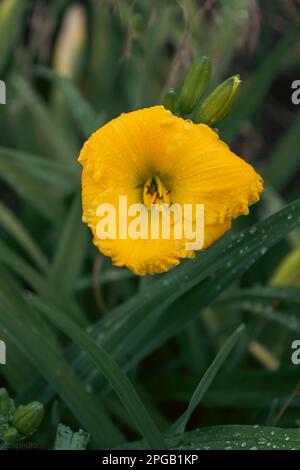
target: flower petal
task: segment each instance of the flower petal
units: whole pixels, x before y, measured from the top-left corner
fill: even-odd
[[[148,234],[148,239],[133,239],[129,236],[125,239],[121,239],[119,230],[120,226],[126,225],[126,233],[135,216],[128,216],[124,222],[124,216],[120,215],[120,203],[119,196],[126,196],[126,214],[129,207],[133,204],[140,204],[140,190],[129,190],[122,187],[111,190],[107,190],[94,199],[92,207],[84,203],[85,220],[91,229],[94,237],[93,242],[101,252],[107,256],[111,257],[113,264],[117,266],[126,266],[138,275],[152,274],[167,271],[179,263],[181,258],[190,258],[194,256],[194,252],[186,249],[185,240],[165,239],[151,239],[150,233],[151,229],[150,212],[144,206],[144,215],[147,220]],[[102,217],[97,216],[97,208],[102,204],[111,204],[115,211],[115,218],[113,222],[115,232],[111,238],[101,239],[97,232],[97,226]]]
[[[89,171],[98,184],[99,190],[104,190],[110,187],[120,187],[126,180],[128,187],[134,188],[142,184],[151,176],[160,171],[160,165],[166,150],[167,143],[171,137],[181,125],[182,120],[174,116],[162,106],[156,106],[151,108],[147,108],[122,115],[114,119],[98,130],[89,138],[82,148],[79,158],[80,163]]]
[[[166,271],[180,262],[180,258],[189,258],[194,256],[194,251],[187,249],[188,240],[183,237],[179,240],[173,239],[144,239],[120,238],[119,229],[125,219],[120,220],[119,197],[126,196],[128,205],[143,202],[143,185],[156,174],[167,189],[172,203],[183,205],[189,203],[193,205],[204,204],[204,248],[210,246],[230,228],[232,219],[242,214],[247,214],[249,206],[258,201],[263,185],[261,178],[250,165],[233,153],[208,126],[187,121],[175,116],[161,106],[156,106],[123,115],[113,120],[94,133],[85,144],[81,152],[79,160],[83,166],[82,185],[83,219],[90,227],[94,236],[94,244],[118,266],[126,266],[134,272],[141,275]],[[96,232],[100,218],[96,209],[102,204],[112,204],[116,211],[116,236],[104,239]],[[143,218],[151,225],[149,212],[144,205]],[[132,219],[128,218],[127,226]]]
[[[172,168],[173,176],[171,197],[172,203],[198,203],[204,204],[205,212],[205,221],[207,225],[222,224],[226,221],[249,213],[249,206],[257,202],[263,189],[263,183],[261,178],[250,165],[232,152],[226,144],[219,139],[218,135],[207,126],[202,124],[198,125],[193,124],[178,135],[175,140],[180,139],[181,144],[179,148],[177,143],[171,141],[165,154],[173,163]]]

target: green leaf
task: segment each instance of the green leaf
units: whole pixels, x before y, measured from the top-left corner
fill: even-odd
[[[16,281],[13,276],[9,273],[1,266],[0,277],[1,282],[0,293],[2,298],[6,300],[10,304],[19,312],[22,312],[22,318],[25,325],[32,328],[37,331],[55,346],[58,347],[58,343],[55,336],[54,337],[53,331],[45,321],[29,307],[22,296],[22,290],[20,286]]]
[[[50,150],[49,154],[53,160],[61,163],[68,164],[71,162],[75,162],[78,155],[78,149],[77,144],[70,139],[66,132],[63,132],[43,102],[26,80],[25,80],[20,76],[14,76],[11,81],[15,91],[20,100],[26,105],[32,116],[39,136],[43,139],[44,143],[43,148],[48,151],[49,148]],[[79,165],[78,167],[78,175],[79,173]]]
[[[101,282],[101,285],[107,284],[113,282],[117,282],[128,279],[131,279],[135,277],[133,273],[125,268],[111,268],[95,277],[95,281]],[[80,291],[91,287],[94,280],[92,276],[85,276],[78,280],[76,287],[77,290]]]
[[[23,25],[23,16],[28,3],[24,0],[3,0],[0,5],[0,73],[2,72],[4,67],[21,32]]]
[[[299,144],[300,122],[300,116],[296,116],[291,125],[279,140],[272,152],[270,158],[266,161],[265,176],[266,180],[278,190],[282,190],[299,168]]]
[[[35,377],[35,372],[34,368],[30,362],[25,358],[22,352],[18,347],[3,330],[0,324],[0,336],[1,340],[5,342],[6,348],[9,353],[9,364],[5,367],[1,367],[1,374],[5,379],[9,385],[12,390],[16,393],[23,389],[24,386]]]
[[[293,229],[300,224],[300,199],[277,213],[253,226],[244,230],[239,234],[223,238],[207,251],[198,255],[196,260],[186,262],[174,270],[162,276],[160,281],[148,286],[147,292],[141,292],[109,314],[109,319],[105,318],[94,326],[93,331],[95,335],[105,331],[102,339],[104,347],[109,351],[118,350],[121,356],[140,338],[140,348],[150,347],[150,343],[145,341],[143,329],[149,333],[148,341],[152,343],[151,350],[174,335],[203,308],[213,301],[233,280],[238,278],[276,243]],[[150,330],[142,325],[148,321],[153,322]],[[106,321],[109,325],[106,331]]]
[[[187,432],[180,435],[173,436],[166,439],[169,447],[174,450],[276,450],[300,450],[300,429],[285,429],[273,427],[255,426],[229,425],[227,426],[222,426],[204,427],[191,432]],[[127,445],[125,449],[144,449],[143,442],[135,442],[137,443]]]
[[[48,338],[40,334],[40,329],[32,320],[28,315],[24,318],[23,311],[7,300],[2,291],[5,282],[5,276],[3,272],[1,277],[0,314],[0,323],[17,347],[21,349],[23,353],[58,393],[84,428],[90,433],[99,446],[103,447],[108,447],[115,443],[122,441],[122,437],[105,412],[97,402],[92,394],[88,393],[83,385],[76,376],[65,360],[60,352]]]
[[[117,364],[106,351],[84,332],[64,314],[60,314],[54,309],[50,308],[37,298],[32,298],[32,302],[39,311],[45,315],[53,324],[67,335],[86,352],[87,352],[113,388],[126,408],[149,447],[155,449],[162,449],[166,448],[162,435],[145,408],[136,391],[127,377],[122,371]]]
[[[251,289],[243,289],[231,292],[215,302],[215,306],[224,306],[230,308],[231,311],[240,310],[247,312],[252,315],[256,315],[267,319],[273,321],[278,324],[293,332],[300,333],[300,317],[298,312],[300,300],[300,292],[298,288],[288,287],[258,287]],[[284,311],[284,306],[289,306],[288,311]],[[295,308],[291,309],[291,304]]]
[[[86,228],[82,222],[81,218],[81,204],[79,196],[76,196],[62,229],[61,236],[57,246],[52,265],[49,271],[49,279],[52,284],[57,286],[57,289],[62,292],[68,297],[76,287],[76,282],[80,273],[86,252],[87,232]]]
[[[169,429],[169,433],[172,434],[183,433],[190,418],[193,413],[198,406],[201,400],[213,381],[229,354],[240,338],[244,330],[244,325],[241,325],[231,336],[226,342],[221,349],[200,381],[191,398],[187,409],[176,421]]]
[[[291,391],[295,389],[299,381],[299,376],[297,368],[293,367],[286,370],[282,368],[275,372],[262,369],[248,369],[244,367],[237,370],[220,372],[203,398],[202,402],[203,408],[233,408],[236,410],[250,408],[259,410],[269,408],[274,398],[278,399],[277,405],[281,407],[290,395]],[[178,372],[168,376],[159,377],[155,378],[149,377],[146,384],[147,388],[155,400],[163,405],[170,402],[185,402],[189,400],[194,390],[198,383],[198,374],[188,375],[182,372]],[[300,396],[295,396],[294,400],[289,404],[289,408],[296,410],[300,408]]]
[[[194,260],[183,263],[179,267],[160,277],[160,282],[155,282],[149,285],[147,289],[138,293],[122,305],[114,309],[110,314],[99,321],[90,329],[94,338],[127,369],[136,364],[176,334],[204,308],[216,299],[226,287],[239,277],[274,245],[296,227],[300,224],[300,201],[299,199],[277,213],[253,226],[246,229],[237,235],[230,235],[220,240],[207,251],[202,253]],[[88,381],[90,375],[95,376],[95,370],[87,358],[77,358],[73,356],[74,366],[80,375]]]
[[[269,88],[277,74],[288,51],[298,38],[300,30],[300,21],[295,26],[290,29],[289,33],[285,35],[279,44],[270,53],[268,57],[264,59],[258,70],[254,75],[249,85],[246,90],[237,101],[236,105],[228,118],[219,126],[222,137],[226,140],[231,141],[239,130],[242,122],[251,117],[257,110],[261,104]]]
[[[272,246],[300,223],[300,199],[267,219],[243,231],[239,234],[223,238],[207,251],[198,255],[197,259],[182,264],[177,268],[162,276],[160,282],[155,282],[148,286],[147,290],[137,294],[94,325],[91,329],[92,334],[105,349],[119,359],[123,365],[128,359],[127,355],[133,354],[135,359],[131,364],[136,363],[177,333],[205,307],[214,300],[221,292],[244,272]],[[78,363],[78,372],[88,379],[89,374],[94,372],[89,361],[82,359]]]
[[[236,38],[241,37],[241,36],[248,25],[249,18],[252,12],[253,4],[250,0],[220,0],[218,7],[218,28],[213,28],[212,26],[208,47],[209,53],[214,60],[218,65],[217,69],[214,74],[219,76],[218,79],[222,78],[228,69],[236,51],[239,46]],[[219,47],[221,43],[223,47]]]
[[[47,297],[48,293],[50,295],[49,283],[47,283],[45,278],[37,271],[33,268],[19,255],[1,240],[0,241],[0,259],[2,263],[11,269],[17,274],[31,286],[41,295]]]
[[[69,80],[58,75],[51,70],[40,66],[37,70],[37,74],[53,82],[58,87],[61,89],[65,96],[71,112],[79,128],[85,137],[89,137],[94,131],[102,125],[104,121],[102,115],[97,113],[81,94],[74,84]]]
[[[48,266],[48,261],[36,243],[27,230],[17,218],[12,211],[7,208],[0,202],[0,223],[8,233],[10,233],[20,244],[41,270],[46,271]]]
[[[258,301],[256,300],[272,303],[275,301],[281,301],[285,303],[294,303],[299,306],[300,302],[300,292],[299,288],[295,287],[279,287],[281,286],[271,287],[258,286],[251,288],[246,288],[237,290],[233,290],[225,294],[219,299],[215,303],[215,305],[227,305],[234,302],[251,301]]]
[[[11,269],[24,280],[44,299],[52,304],[61,306],[63,305],[66,311],[76,319],[80,324],[84,325],[87,323],[83,313],[74,299],[65,292],[57,287],[57,283],[51,284],[47,278],[42,275],[28,264],[25,260],[1,240],[0,241],[0,259],[7,267]]]
[[[239,311],[241,310],[247,312],[252,315],[254,315],[273,321],[278,324],[293,332],[300,333],[300,320],[298,312],[294,312],[296,314],[288,313],[282,310],[273,308],[272,305],[268,305],[262,304],[258,302],[244,301],[239,302],[234,302],[227,304],[231,307],[232,311],[238,310]]]
[[[2,178],[9,184],[16,193],[38,211],[46,219],[53,220],[60,216],[61,212],[60,202],[62,197],[71,189],[70,182],[65,176],[59,174],[59,169],[48,164],[41,158],[32,156],[29,154],[1,147],[0,150],[0,169]]]
[[[286,203],[279,193],[271,186],[267,183],[265,179],[265,190],[262,196],[262,200],[267,206],[270,212],[273,213],[278,211],[284,207]],[[300,246],[300,229],[298,228],[290,233],[288,236],[291,245],[295,247],[295,248]],[[285,158],[287,157],[282,157]],[[271,168],[272,164],[270,167]]]
[[[74,183],[76,183],[76,170],[72,164],[59,163],[54,161],[45,159],[43,156],[36,155],[16,149],[0,146],[0,154],[1,158],[9,161],[13,161],[15,165],[23,171],[24,175],[27,174],[38,179],[41,179],[45,185],[49,185],[54,188],[53,193],[53,198],[57,192],[61,195],[68,194],[74,187]]]

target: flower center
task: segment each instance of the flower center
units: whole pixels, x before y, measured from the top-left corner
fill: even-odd
[[[156,175],[149,178],[146,182],[144,186],[143,193],[143,201],[147,208],[150,209],[152,204],[165,204],[169,207],[171,203],[170,194],[170,190],[167,190],[160,179],[157,175]]]

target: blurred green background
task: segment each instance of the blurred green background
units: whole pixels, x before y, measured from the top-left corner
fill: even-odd
[[[6,82],[6,105],[0,105],[1,234],[0,249],[0,338],[7,344],[7,364],[0,367],[0,385],[7,388],[18,404],[38,400],[45,405],[45,418],[37,433],[29,439],[32,445],[48,449],[53,448],[57,425],[61,422],[75,429],[82,428],[91,434],[90,446],[98,449],[122,445],[143,437],[154,446],[160,437],[185,410],[196,386],[227,338],[244,322],[247,330],[205,394],[207,382],[200,382],[200,392],[191,405],[187,429],[222,426],[197,436],[180,431],[186,446],[225,448],[234,432],[230,425],[240,425],[238,432],[248,448],[257,445],[258,434],[252,435],[247,425],[294,427],[300,426],[299,369],[291,361],[291,342],[300,336],[299,308],[300,300],[300,241],[298,204],[282,209],[300,196],[300,121],[298,107],[291,102],[293,80],[300,79],[300,2],[296,0],[178,0],[90,0],[73,2],[68,0],[1,0],[0,5],[0,79]],[[165,90],[170,87],[179,88],[191,63],[203,54],[211,57],[213,69],[211,88],[230,75],[239,73],[243,81],[241,94],[232,112],[219,126],[220,135],[234,151],[253,164],[265,180],[266,190],[260,203],[252,209],[250,215],[235,222],[230,234],[197,260],[162,276],[139,278],[124,269],[116,268],[93,247],[89,230],[81,223],[79,150],[85,139],[97,128],[120,113],[160,103]],[[92,338],[110,354],[109,360],[99,348],[95,367],[87,338]],[[268,225],[252,225],[281,210]],[[300,449],[300,435],[294,434],[293,445]],[[246,237],[229,239],[244,228]],[[115,370],[109,361],[112,357],[122,367]],[[126,372],[131,384],[123,382],[121,369]],[[260,446],[272,447],[267,438]],[[287,437],[278,436],[281,446]],[[136,392],[143,403],[139,409]],[[140,415],[134,420],[134,407]],[[251,228],[255,238],[250,240]]]

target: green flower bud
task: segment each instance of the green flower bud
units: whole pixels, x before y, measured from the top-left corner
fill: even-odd
[[[210,79],[211,69],[211,62],[209,57],[202,56],[193,64],[188,73],[184,82],[178,103],[178,108],[180,112],[184,114],[188,114],[192,112],[195,108],[207,87]]]
[[[38,402],[33,402],[27,405],[20,405],[17,409],[14,415],[13,420],[13,424],[19,432],[25,435],[29,435],[35,432],[42,420],[44,415],[44,409],[42,404]]]
[[[0,422],[1,422],[8,419],[13,412],[14,414],[15,408],[14,403],[12,399],[10,398],[6,389],[4,388],[0,388]]]
[[[229,78],[222,83],[208,95],[198,110],[195,115],[194,121],[197,123],[203,123],[212,126],[224,118],[228,114],[232,107],[235,101],[237,94],[238,89],[241,83],[239,75],[236,75]]]
[[[9,427],[3,432],[2,436],[1,436],[4,442],[10,443],[12,444],[17,442],[20,438],[21,437],[18,432],[14,427]]]
[[[162,101],[163,106],[167,109],[174,113],[176,109],[177,96],[175,90],[171,88],[166,92]]]

